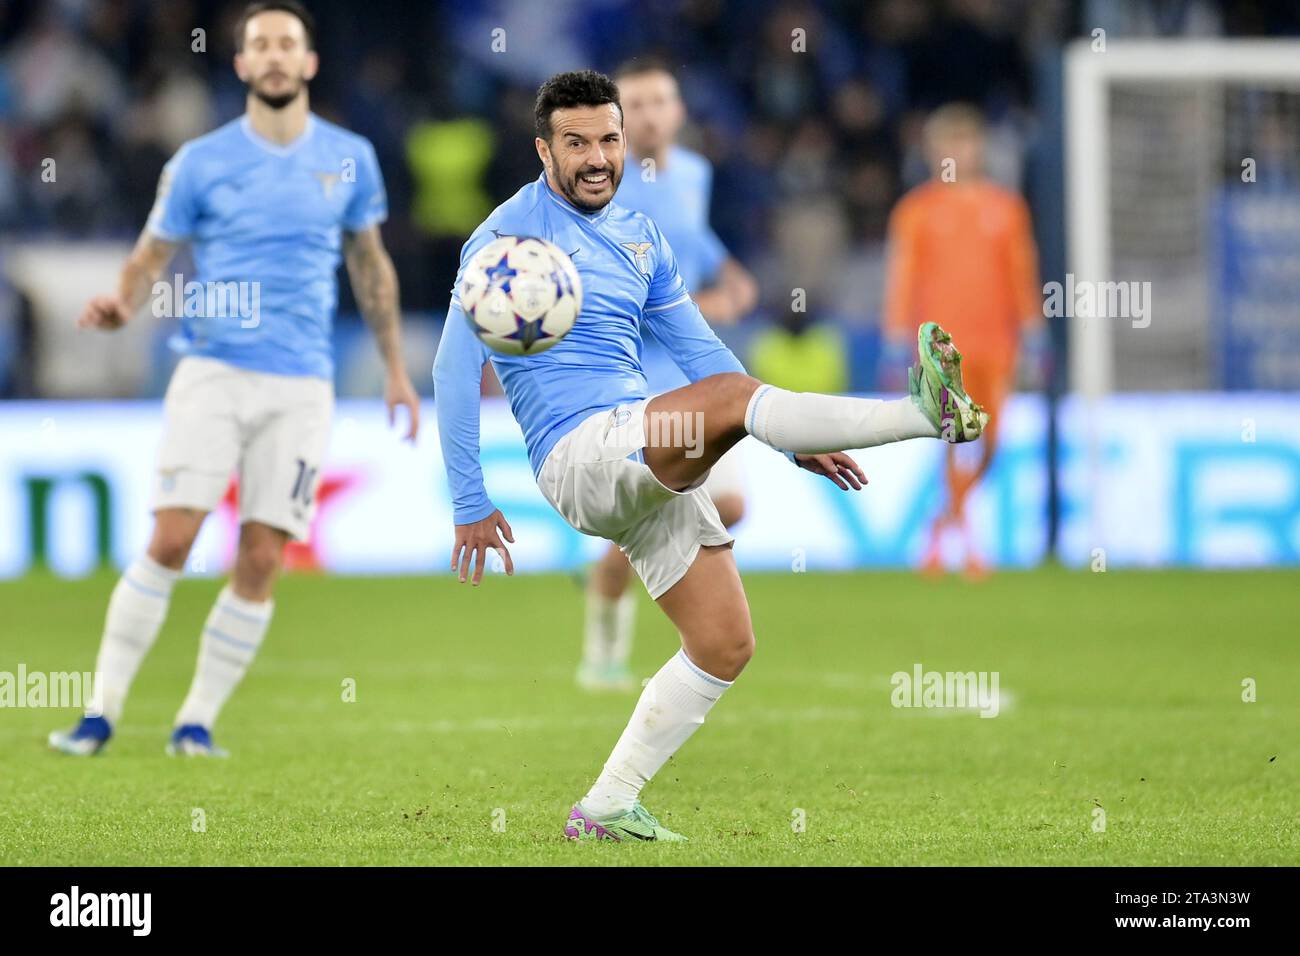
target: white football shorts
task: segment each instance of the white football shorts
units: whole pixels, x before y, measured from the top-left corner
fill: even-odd
[[[266,373],[243,369],[215,359],[189,355],[180,361],[169,384],[164,401],[164,426],[150,509],[188,508],[209,512],[220,503],[235,471],[239,479],[239,512],[241,524],[252,521],[284,530],[296,540],[306,540],[314,514],[316,489],[329,440],[334,399],[332,382],[321,378]]]
[[[682,578],[693,563],[701,546],[730,545],[734,540],[723,525],[704,486],[707,474],[687,490],[677,492],[663,485],[643,461],[642,450],[647,444],[643,418],[648,399],[592,414],[561,439],[550,452],[537,477],[542,493],[566,521],[579,532],[612,540],[624,552],[652,597],[657,599]]]

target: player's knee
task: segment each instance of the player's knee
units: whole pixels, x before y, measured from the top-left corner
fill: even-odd
[[[261,540],[250,544],[241,544],[236,563],[235,576],[239,582],[252,590],[260,592],[268,589],[278,572],[281,564],[282,546],[279,541]]]
[[[179,570],[184,566],[193,542],[193,536],[188,529],[163,525],[159,525],[155,529],[148,548],[148,554],[151,559],[164,567],[174,570]]]
[[[727,372],[713,375],[702,381],[708,381],[711,387],[710,402],[713,414],[726,416],[734,421],[738,427],[743,428],[744,413],[755,390],[761,385],[760,381],[747,374],[738,372]]]
[[[748,624],[738,624],[725,632],[717,636],[711,648],[709,667],[711,673],[722,680],[731,681],[736,679],[751,659],[755,649],[755,638],[752,630]]]
[[[754,392],[761,384],[759,380],[745,373],[739,372],[718,373],[712,377],[714,383],[729,405],[738,406],[742,414]]]
[[[728,669],[731,675],[725,679],[733,680],[738,676],[753,657],[755,650],[755,638],[751,628],[746,627],[740,630],[733,636],[728,645],[727,652]]]

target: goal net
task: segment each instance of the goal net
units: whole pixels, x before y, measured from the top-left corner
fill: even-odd
[[[1077,288],[1109,283],[1088,300],[1079,293],[1071,321],[1071,387],[1094,399],[1112,391],[1300,389],[1300,41],[1120,41],[1099,49],[1095,41],[1080,40],[1067,52],[1067,94],[1068,270]]]

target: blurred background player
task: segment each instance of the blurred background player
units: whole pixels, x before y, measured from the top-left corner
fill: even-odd
[[[714,169],[705,157],[675,142],[687,117],[677,81],[667,64],[655,58],[638,58],[623,65],[614,73],[623,107],[628,170],[619,187],[614,201],[655,220],[676,253],[680,275],[706,320],[715,327],[734,324],[752,311],[758,301],[758,287],[752,276],[728,251],[708,223]],[[587,586],[583,657],[577,673],[579,686],[592,690],[629,690],[637,685],[629,666],[634,630],[636,595],[629,590],[632,570],[624,554],[613,543],[593,567]],[[713,468],[705,487],[726,527],[731,528],[742,519],[745,505],[741,449],[733,448]],[[643,327],[643,362],[651,394],[659,394],[688,384],[688,380],[648,325]]]
[[[943,570],[943,536],[951,527],[960,530],[968,575],[979,577],[987,572],[983,561],[976,551],[965,513],[967,498],[989,468],[996,447],[1001,409],[1014,381],[1022,334],[1038,334],[1043,325],[1037,258],[1028,206],[1020,195],[989,181],[984,174],[985,133],[982,116],[974,107],[954,102],[932,112],[923,130],[925,153],[933,177],[904,195],[893,211],[888,226],[889,253],[885,294],[885,328],[894,352],[909,350],[921,323],[939,320],[962,346],[962,376],[969,393],[977,396],[991,419],[970,463],[959,459],[954,445],[947,448],[945,468],[949,500],[932,525],[923,567],[930,573]]]
[[[104,746],[120,718],[130,684],[165,620],[172,590],[206,516],[224,496],[233,470],[239,471],[240,537],[233,572],[204,624],[194,679],[175,721],[169,753],[221,756],[210,735],[219,712],[250,666],[271,621],[273,588],[287,541],[308,537],[320,467],[327,447],[333,408],[331,322],[337,299],[336,273],[342,250],[359,306],[374,330],[388,370],[385,394],[391,423],[398,404],[410,411],[409,440],[418,432],[418,399],[402,365],[397,277],[378,232],[388,212],[383,182],[371,143],[310,113],[307,86],[319,68],[311,17],[297,2],[251,3],[237,24],[235,71],[248,88],[245,115],[183,146],[163,171],[153,212],[120,276],[118,291],[91,299],[78,321],[83,328],[114,330],[126,324],[150,299],[154,285],[182,243],[191,243],[206,301],[185,312],[176,346],[185,355],[173,375],[164,404],[165,423],[152,502],[156,522],[147,552],[128,566],[112,592],[97,662],[96,697],[103,714],[88,712],[73,731],[51,733],[50,746],[67,754],[90,755]],[[213,314],[214,290],[238,286],[255,308],[239,315]]]

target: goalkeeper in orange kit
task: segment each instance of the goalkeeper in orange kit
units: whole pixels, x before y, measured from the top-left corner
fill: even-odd
[[[986,568],[973,546],[965,514],[967,497],[989,468],[996,446],[1002,404],[1013,386],[1022,333],[1042,327],[1041,298],[1036,251],[1028,208],[1021,196],[984,178],[983,166],[985,136],[982,117],[974,107],[952,103],[933,112],[924,128],[924,147],[933,178],[907,193],[896,206],[889,221],[889,252],[884,315],[885,333],[892,346],[909,346],[922,322],[939,321],[962,346],[962,375],[969,394],[978,396],[991,418],[973,465],[960,462],[953,447],[948,448],[945,468],[949,495],[948,507],[939,513],[930,534],[924,565],[927,571],[942,571],[941,544],[948,528],[960,529],[965,547],[967,573],[982,577]]]

